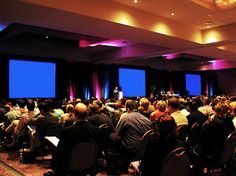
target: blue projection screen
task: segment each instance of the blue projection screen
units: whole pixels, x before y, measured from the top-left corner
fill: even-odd
[[[123,68],[119,68],[119,84],[123,92],[123,96],[126,97],[132,97],[141,96],[145,96],[146,92],[145,79],[145,70],[131,69]]]
[[[186,91],[188,92],[189,96],[197,96],[201,95],[201,77],[200,75],[192,74],[186,74]]]
[[[9,98],[55,98],[56,90],[56,64],[51,62],[26,61],[24,60],[15,60],[11,59],[10,61],[9,59]]]

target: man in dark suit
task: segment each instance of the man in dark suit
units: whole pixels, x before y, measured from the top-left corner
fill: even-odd
[[[65,176],[67,175],[69,159],[70,153],[72,149],[72,148],[77,142],[86,140],[90,139],[94,140],[97,144],[97,145],[99,149],[101,139],[100,137],[100,133],[99,128],[92,125],[87,122],[88,110],[86,105],[82,103],[78,103],[75,107],[75,115],[77,119],[77,121],[72,125],[66,128],[64,128],[61,134],[60,140],[56,149],[52,157],[51,166],[52,170],[54,171],[57,176]]]

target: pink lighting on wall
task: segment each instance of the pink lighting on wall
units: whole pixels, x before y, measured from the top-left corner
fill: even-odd
[[[81,39],[80,41],[79,39],[79,47],[84,48],[89,46],[90,44],[90,42],[86,40]]]
[[[166,54],[161,56],[165,57],[165,59],[170,60],[170,59],[174,59],[179,55],[175,54]]]
[[[213,70],[223,69],[227,67],[228,63],[226,61],[222,60],[213,60],[208,62],[211,63],[211,66]]]
[[[127,42],[121,39],[117,39],[113,40],[107,40],[100,42],[95,43],[88,45],[92,47],[100,45],[105,46],[120,47],[127,46]]]
[[[95,96],[95,98],[101,99],[102,95],[101,85],[99,83],[97,70],[94,70],[93,73],[93,84],[94,82],[93,88],[93,92]]]
[[[173,93],[172,84],[170,81],[170,93],[172,94]]]
[[[72,83],[70,82],[69,84],[69,88],[70,100],[73,100],[74,98],[74,93]]]

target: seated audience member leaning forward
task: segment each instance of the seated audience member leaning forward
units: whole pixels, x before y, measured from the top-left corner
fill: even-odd
[[[92,125],[87,122],[88,110],[86,105],[82,103],[78,103],[75,107],[75,116],[77,120],[74,124],[66,128],[64,128],[61,134],[60,140],[56,149],[52,157],[51,166],[52,170],[54,171],[57,176],[65,176],[67,175],[69,159],[70,153],[73,146],[78,142],[84,140],[91,139],[95,141],[97,144],[99,148],[100,144],[100,136],[99,128],[96,127]]]

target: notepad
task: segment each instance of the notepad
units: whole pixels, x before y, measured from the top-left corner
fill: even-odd
[[[46,139],[50,142],[55,146],[57,146],[59,142],[59,139],[55,136],[45,136],[45,140]]]

